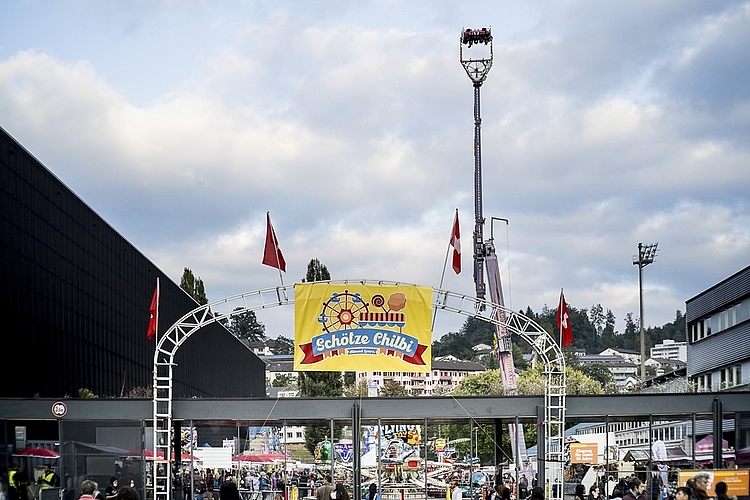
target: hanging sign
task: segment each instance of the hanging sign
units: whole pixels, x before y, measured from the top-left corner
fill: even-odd
[[[432,288],[412,285],[370,285],[352,284],[302,283],[295,285],[295,346],[294,369],[300,371],[362,371],[366,365],[368,371],[420,372],[425,373],[430,371],[431,320]]]

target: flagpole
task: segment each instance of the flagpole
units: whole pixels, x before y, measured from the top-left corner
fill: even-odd
[[[449,257],[450,253],[451,245],[449,241],[444,262],[439,288],[442,290],[444,279],[445,274],[447,267],[447,261]],[[436,318],[437,310],[437,306],[435,306],[434,309],[431,328],[431,333],[433,329],[434,331],[434,326]],[[453,228],[450,230],[453,231]]]

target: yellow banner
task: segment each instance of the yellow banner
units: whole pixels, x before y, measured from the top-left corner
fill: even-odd
[[[295,287],[295,346],[294,369],[298,371],[370,371],[429,372],[431,368],[431,320],[432,288],[409,285],[375,285],[308,283],[297,283]]]
[[[750,495],[750,470],[746,469],[725,469],[719,470],[703,469],[701,470],[680,470],[678,474],[678,486],[685,486],[688,479],[692,478],[699,472],[704,472],[708,473],[711,479],[707,488],[707,493],[709,497],[716,497],[715,488],[716,483],[723,481],[727,484],[727,495],[746,496]]]

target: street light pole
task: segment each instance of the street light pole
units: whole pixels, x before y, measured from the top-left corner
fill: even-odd
[[[643,268],[649,264],[653,263],[655,258],[658,245],[658,242],[648,245],[644,245],[638,242],[638,255],[633,257],[633,264],[638,266],[639,272],[639,299],[640,315],[639,319],[640,329],[640,348],[641,382],[645,384],[646,377],[645,370],[645,334],[643,316],[644,318],[643,293]]]

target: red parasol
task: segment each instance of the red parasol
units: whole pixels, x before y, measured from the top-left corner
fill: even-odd
[[[27,448],[12,455],[14,456],[36,458],[58,459],[60,457],[59,453],[58,453],[53,450],[41,448]]]

